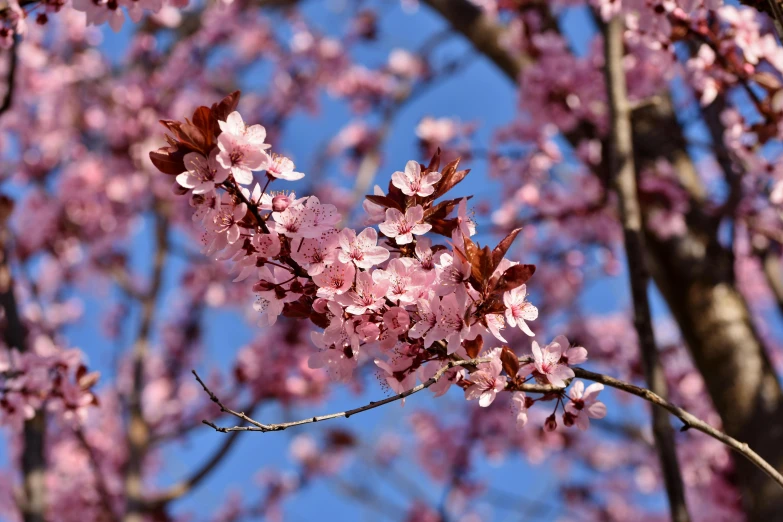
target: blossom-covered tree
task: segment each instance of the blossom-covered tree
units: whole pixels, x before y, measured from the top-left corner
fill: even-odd
[[[346,500],[310,515],[352,519],[352,502],[393,520],[434,521],[536,518],[547,520],[776,520],[783,511],[783,397],[779,335],[783,322],[783,170],[779,167],[783,132],[783,13],[776,2],[702,0],[350,0],[340,3],[299,0],[241,0],[213,2],[20,0],[2,7],[0,121],[0,423],[7,444],[0,456],[0,518],[27,522],[286,519],[324,486]]]

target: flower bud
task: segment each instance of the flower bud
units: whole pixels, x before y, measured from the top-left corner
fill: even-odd
[[[174,183],[171,188],[172,193],[177,196],[181,196],[187,194],[189,191],[189,189],[183,187],[177,183]]]
[[[254,284],[253,289],[254,292],[268,291],[274,289],[275,287],[274,283],[264,280],[260,280]]]
[[[549,432],[550,432],[554,431],[557,427],[557,423],[556,418],[554,413],[548,417],[547,418],[544,425],[544,431]]]
[[[272,207],[273,211],[278,212],[282,212],[287,209],[291,202],[289,197],[285,195],[280,194],[272,197]]]
[[[566,427],[570,427],[574,425],[576,419],[574,415],[569,412],[565,412],[563,415],[563,422]]]

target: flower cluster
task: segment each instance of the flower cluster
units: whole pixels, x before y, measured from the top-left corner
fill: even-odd
[[[526,282],[535,273],[535,266],[512,261],[505,257],[520,229],[514,230],[494,248],[480,246],[471,239],[477,229],[467,210],[467,198],[441,199],[470,172],[458,169],[458,159],[442,167],[437,153],[427,166],[409,160],[403,171],[393,172],[387,191],[378,190],[364,201],[369,227],[359,230],[339,227],[341,217],[336,208],[314,196],[298,197],[292,192],[267,192],[270,183],[278,179],[291,180],[303,178],[289,158],[267,152],[265,129],[259,125],[247,126],[236,110],[239,94],[235,93],[210,108],[200,107],[189,122],[163,121],[170,132],[169,146],[152,153],[151,160],[162,172],[176,176],[175,192],[189,195],[195,219],[204,225],[204,250],[215,258],[233,261],[238,280],[252,280],[260,326],[273,325],[281,315],[310,321],[318,328],[310,334],[319,351],[309,359],[310,368],[323,368],[334,380],[347,381],[361,362],[373,359],[389,388],[398,394],[438,375],[433,391],[439,396],[454,383],[464,389],[467,400],[478,399],[481,406],[489,406],[499,391],[516,391],[517,418],[535,401],[526,398],[520,406],[520,392],[531,379],[561,388],[539,399],[565,401],[564,389],[574,373],[568,366],[586,360],[585,348],[571,348],[563,337],[542,349],[534,342],[531,363],[522,365],[508,347],[482,350],[485,337],[505,343],[504,330],[517,327],[528,336],[535,336],[528,323],[537,319],[538,309],[527,300]],[[596,417],[591,393],[573,392],[565,423],[585,426],[584,415]],[[455,360],[478,360],[476,365],[444,368]],[[444,235],[446,244],[435,244],[427,233]],[[265,169],[263,188],[252,174]]]
[[[35,412],[45,404],[47,409],[59,413],[66,421],[83,422],[89,407],[98,401],[90,389],[97,383],[99,376],[98,372],[90,372],[82,362],[82,352],[78,350],[46,350],[46,345],[42,351],[52,352],[44,355],[34,352],[0,351],[0,423],[18,425],[34,416]]]

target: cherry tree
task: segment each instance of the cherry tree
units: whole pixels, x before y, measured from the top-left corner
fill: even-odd
[[[783,175],[778,159],[783,128],[783,16],[777,3],[706,0],[354,0],[332,5],[303,0],[240,0],[216,2],[21,0],[2,8],[0,235],[0,424],[8,444],[0,479],[0,514],[11,521],[286,519],[297,501],[323,486],[346,498],[335,518],[352,502],[395,520],[434,521],[532,517],[562,520],[774,520],[783,510],[783,395],[780,380],[783,297]],[[487,95],[495,84],[509,84],[514,110],[495,126],[465,116],[469,109],[454,103],[449,114],[429,113],[421,101],[459,92],[487,110],[500,102]],[[284,441],[289,455],[282,467],[248,450]],[[229,468],[236,455],[255,464],[256,487],[228,492],[253,479]],[[323,143],[311,143],[304,126],[327,125]],[[545,479],[553,485],[545,496],[530,486]],[[183,470],[174,454],[192,449]],[[487,464],[506,467],[510,484]],[[379,411],[395,420],[377,426]],[[221,484],[217,497],[198,497]]]

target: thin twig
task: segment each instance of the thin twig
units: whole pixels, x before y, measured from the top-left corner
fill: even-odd
[[[623,65],[624,47],[623,39],[624,19],[620,16],[616,16],[605,25],[604,40],[606,63],[606,77],[611,123],[609,143],[609,171],[618,197],[633,305],[634,324],[638,337],[642,363],[648,387],[663,398],[668,395],[667,386],[654,335],[648,294],[649,276],[645,260],[642,225],[642,215],[638,197],[632,135],[631,112],[627,96],[625,72]],[[677,457],[673,430],[666,414],[662,410],[652,409],[653,433],[666,488],[672,520],[676,522],[688,522],[690,518],[687,509],[684,486]]]
[[[487,357],[474,359],[449,361],[434,374],[429,380],[399,394],[376,401],[372,401],[366,405],[354,409],[285,423],[273,424],[264,424],[254,420],[243,412],[234,411],[226,407],[206,385],[194,369],[192,373],[213,402],[219,406],[222,412],[228,413],[242,420],[252,426],[220,427],[210,421],[204,420],[203,423],[222,433],[226,433],[238,431],[258,431],[262,432],[281,431],[296,426],[344,417],[345,418],[377,408],[384,405],[404,399],[433,385],[449,370],[456,367],[472,366],[492,360]],[[524,384],[519,387],[520,391],[539,393],[549,393],[561,390],[550,385]]]
[[[573,366],[576,377],[595,382],[626,392],[641,398],[677,417],[685,424],[681,431],[693,428],[725,444],[742,455],[764,472],[783,488],[783,476],[746,444],[731,437],[649,390],[606,375]],[[194,370],[194,375],[212,401],[220,407],[221,412],[228,413],[253,426],[220,427],[209,421],[202,422],[219,432],[228,433],[239,431],[251,431],[260,432],[281,431],[291,427],[343,417],[346,418],[405,398],[433,385],[451,368],[473,366],[490,360],[490,357],[466,360],[450,361],[429,380],[405,392],[350,410],[279,424],[263,424],[251,418],[244,413],[235,411],[225,406],[205,384]],[[524,384],[518,390],[535,393],[553,393],[562,392],[566,389],[548,385]],[[524,364],[531,360],[527,357],[523,357],[518,360]]]

